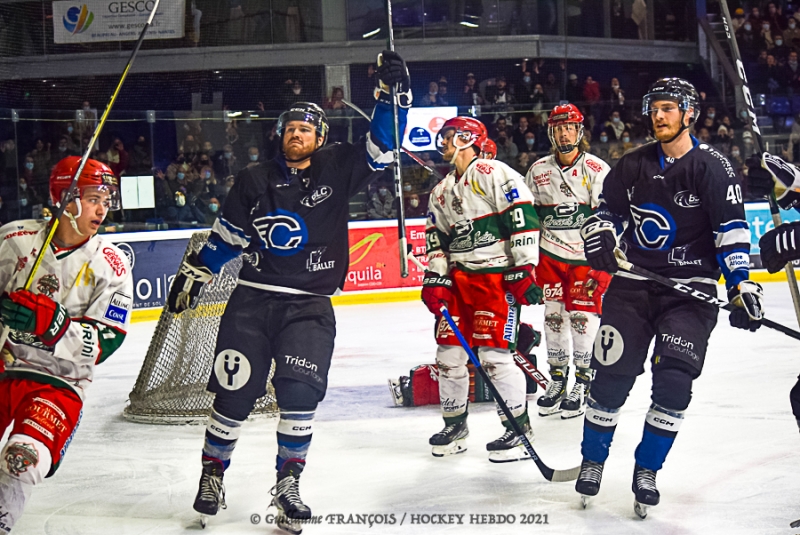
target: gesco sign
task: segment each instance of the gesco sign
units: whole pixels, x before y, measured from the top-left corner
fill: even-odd
[[[75,1],[53,1],[53,26],[55,43],[61,44],[137,40],[155,4],[155,0],[128,0],[122,1],[100,0],[84,0],[83,2]],[[152,25],[147,34],[145,39],[157,39],[180,38],[184,36],[185,2],[172,1],[160,3]]]

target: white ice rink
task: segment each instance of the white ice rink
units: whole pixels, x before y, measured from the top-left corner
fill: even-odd
[[[393,408],[386,379],[406,375],[413,365],[433,362],[432,317],[420,302],[337,307],[338,333],[327,398],[320,406],[301,493],[316,515],[394,514],[395,525],[307,525],[304,534],[514,533],[601,534],[799,534],[788,523],[800,517],[800,437],[787,395],[800,371],[800,342],[764,328],[754,334],[730,328],[724,312],[712,337],[702,377],[695,382],[694,396],[674,448],[657,479],[662,501],[643,522],[633,515],[631,484],[634,449],[640,439],[650,394],[649,372],[638,380],[623,410],[599,494],[585,511],[571,483],[548,483],[532,462],[489,464],[484,445],[504,432],[491,404],[471,405],[469,448],[465,454],[439,459],[431,456],[427,440],[443,426],[438,407]],[[121,415],[154,329],[155,322],[134,325],[120,352],[98,368],[94,384],[89,390],[82,424],[57,475],[36,488],[14,535],[65,534],[96,535],[197,533],[200,528],[191,507],[198,484],[203,426],[156,426],[128,423]],[[226,478],[228,508],[210,522],[206,533],[280,533],[264,521],[274,476],[276,418],[247,421]],[[579,464],[582,420],[539,419],[534,404],[531,408],[537,453],[553,468],[568,468]],[[768,317],[797,328],[786,283],[765,284]],[[411,525],[411,514],[463,514],[464,525]],[[515,515],[515,525],[469,525],[471,514]],[[527,307],[522,318],[541,328],[542,307]],[[547,525],[521,525],[523,515],[547,515]],[[538,348],[539,368],[546,371],[544,351]],[[261,516],[259,525],[251,524],[253,514]]]

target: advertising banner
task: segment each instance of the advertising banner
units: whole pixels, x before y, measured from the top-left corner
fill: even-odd
[[[413,107],[408,111],[407,124],[402,145],[407,150],[416,152],[421,151],[435,151],[436,147],[435,142],[437,134],[446,120],[457,116],[458,112],[457,107],[454,106],[450,107]]]
[[[56,44],[84,43],[137,40],[155,4],[154,0],[85,0],[81,2],[71,1],[53,1],[53,16],[54,40]],[[159,3],[159,8],[145,38],[154,39],[183,38],[184,34],[185,1],[168,1]]]
[[[751,240],[750,259],[752,268],[762,268],[762,264],[760,258],[760,248],[758,243],[763,234],[774,228],[768,202],[759,202],[745,204],[746,219],[750,228]],[[800,214],[795,210],[787,211],[781,210],[780,214],[783,222],[790,222],[800,220]],[[800,262],[796,261],[794,265],[800,265]]]

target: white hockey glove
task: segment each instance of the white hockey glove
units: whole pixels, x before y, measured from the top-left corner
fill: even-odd
[[[413,99],[410,84],[410,78],[408,69],[404,60],[395,52],[389,50],[385,50],[377,57],[377,73],[380,84],[375,93],[375,99],[392,104],[388,97],[390,93],[390,87],[394,87],[397,97],[398,105],[403,108],[410,108]]]
[[[182,312],[189,308],[194,309],[197,305],[202,287],[213,279],[211,271],[200,262],[196,253],[191,253],[181,265],[178,272],[173,281],[168,298],[168,310],[173,313],[177,314]]]
[[[760,284],[749,280],[744,280],[736,287],[728,290],[728,296],[729,302],[738,308],[730,312],[730,323],[733,327],[752,331],[756,331],[761,325],[761,320],[764,316],[763,309],[763,289]]]

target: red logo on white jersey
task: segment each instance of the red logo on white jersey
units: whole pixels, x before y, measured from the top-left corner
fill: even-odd
[[[103,252],[106,260],[114,271],[117,276],[123,276],[126,272],[125,264],[116,252],[111,247],[107,247],[103,249]]]
[[[602,165],[597,162],[586,158],[585,162],[586,166],[590,168],[592,170],[598,173],[602,171],[603,170]]]
[[[490,175],[493,171],[494,170],[492,166],[482,162],[478,163],[476,163],[476,169],[480,172],[486,175]]]

